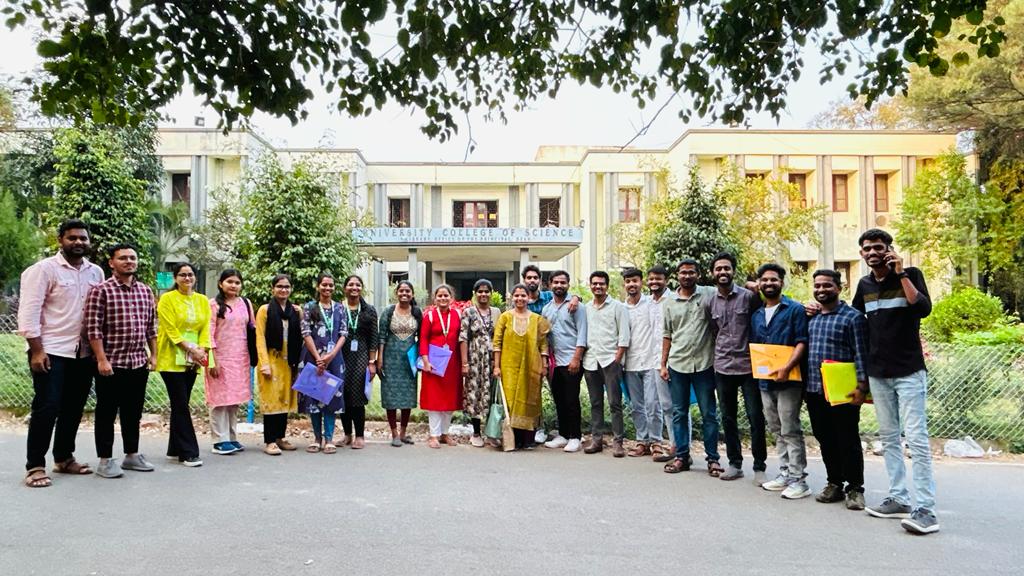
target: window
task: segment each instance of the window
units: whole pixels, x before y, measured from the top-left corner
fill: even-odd
[[[851,262],[835,262],[834,269],[839,272],[840,272],[842,285],[840,288],[849,287],[850,285]]]
[[[638,187],[625,187],[618,190],[618,205],[619,209],[618,222],[640,222],[640,207],[641,189]]]
[[[410,213],[410,199],[398,198],[393,198],[389,200],[389,215],[388,224],[392,227],[407,228],[411,226]]]
[[[799,192],[800,202],[800,208],[806,208],[807,204],[807,173],[789,173],[787,177],[789,183],[795,185]]]
[[[762,179],[762,180],[766,178],[767,173],[763,172],[746,172],[744,177],[751,180],[758,179]]]
[[[454,203],[453,218],[453,226],[459,228],[463,227],[470,228],[474,227],[479,228],[496,228],[498,225],[498,201],[457,201]]]
[[[541,198],[539,208],[539,223],[540,227],[560,227],[560,198]]]
[[[171,175],[171,183],[172,191],[171,198],[172,202],[179,202],[190,205],[190,173],[178,173]]]
[[[888,180],[888,175],[884,174],[876,174],[874,178],[874,187],[875,209],[876,212],[889,212],[889,207]]]
[[[833,203],[832,208],[833,212],[844,212],[848,211],[848,175],[844,174],[834,174],[832,177],[832,185]]]
[[[387,272],[388,285],[391,286],[402,280],[409,280],[409,272]]]

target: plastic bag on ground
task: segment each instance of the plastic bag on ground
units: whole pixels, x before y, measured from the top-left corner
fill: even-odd
[[[943,452],[945,456],[960,458],[982,458],[985,454],[985,450],[970,436],[966,436],[962,439],[953,439],[949,440],[945,443]]]

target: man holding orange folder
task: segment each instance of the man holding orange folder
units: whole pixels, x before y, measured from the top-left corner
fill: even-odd
[[[805,397],[813,433],[820,446],[822,458],[827,472],[827,485],[815,498],[822,503],[844,502],[849,510],[864,510],[864,463],[859,430],[860,406],[869,389],[865,364],[867,356],[867,334],[866,321],[861,313],[840,300],[841,276],[836,270],[822,269],[814,272],[812,276],[814,300],[820,305],[820,312],[808,321],[808,366]],[[856,375],[856,387],[862,394],[850,393],[844,403],[833,405],[824,391],[829,384],[823,377],[822,363],[828,361],[853,363]],[[837,394],[830,388],[830,396]]]

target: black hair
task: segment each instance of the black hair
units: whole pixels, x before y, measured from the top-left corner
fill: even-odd
[[[643,274],[641,270],[637,268],[633,267],[629,267],[622,271],[622,275],[623,279],[626,279],[636,277],[643,278]]]
[[[766,263],[760,266],[757,270],[756,275],[759,279],[765,272],[772,271],[776,272],[781,280],[784,280],[786,275],[786,269],[782,266],[776,263],[772,262],[770,263]]]
[[[362,278],[358,275],[354,274],[351,274],[346,277],[342,283],[343,290],[352,279],[355,279],[359,281],[360,285],[365,287],[365,283]]]
[[[58,228],[58,238],[62,238],[67,231],[75,229],[84,229],[87,233],[90,232],[89,226],[83,220],[77,219],[68,219],[61,223]]]
[[[324,271],[317,275],[316,280],[316,286],[319,286],[323,279],[328,278],[335,280],[335,279],[332,273]]]
[[[588,279],[590,283],[595,277],[604,279],[606,284],[610,284],[610,278],[606,271],[598,270],[591,273]]]
[[[528,287],[523,283],[518,283],[513,285],[509,293],[510,297],[518,289],[522,289],[529,295],[530,292]]]
[[[831,269],[818,269],[813,272],[812,276],[812,280],[819,276],[826,276],[831,278],[835,284],[837,288],[842,288],[842,280],[841,275],[838,271]]]
[[[563,270],[556,270],[549,275],[549,282],[553,280],[554,278],[562,276],[566,278],[567,283],[572,281],[570,275],[567,271]]]
[[[524,280],[527,273],[532,271],[537,273],[539,279],[542,275],[538,266],[533,264],[529,264],[522,269],[521,275]]]
[[[682,259],[676,267],[676,272],[685,265],[693,266],[696,270],[700,269],[699,263],[693,258],[687,257]]]
[[[272,277],[271,284],[271,288],[275,287],[278,282],[282,279],[287,279],[291,285],[292,280],[290,275],[285,273],[279,273]]]
[[[652,274],[658,274],[667,277],[669,276],[669,271],[665,266],[658,264],[660,265],[655,265],[648,269],[647,273],[649,277]]]
[[[475,294],[480,287],[487,286],[488,290],[493,292],[493,286],[492,282],[485,278],[481,278],[476,281],[473,286],[472,290]]]
[[[861,234],[858,240],[858,246],[863,246],[864,240],[880,240],[888,246],[890,246],[893,242],[893,237],[886,231],[876,228],[867,230]]]
[[[720,260],[728,260],[734,271],[737,267],[737,261],[734,255],[729,252],[724,251],[717,254],[712,260],[711,262],[713,270],[715,264]]]
[[[113,259],[118,251],[130,249],[134,251],[138,254],[138,251],[134,245],[127,243],[117,243],[108,248],[108,255],[109,259]]]
[[[410,304],[412,308],[416,308],[418,305],[416,300],[414,296],[415,294],[415,288],[411,281],[405,279],[397,281],[395,289],[396,295],[399,288],[404,285],[408,287],[413,294],[413,298],[411,299]]]
[[[177,277],[179,273],[184,267],[189,267],[195,275],[196,271],[194,266],[187,262],[178,262],[172,265],[171,270],[174,281],[175,289],[177,289]]]
[[[221,319],[225,318],[226,311],[230,310],[230,306],[226,304],[226,296],[221,285],[225,280],[232,277],[237,277],[241,283],[243,280],[241,273],[235,269],[225,269],[220,275],[217,283],[218,293],[215,297],[215,300],[218,306],[217,318]]]

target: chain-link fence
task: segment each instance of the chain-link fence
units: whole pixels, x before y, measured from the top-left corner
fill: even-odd
[[[970,345],[951,343],[926,343],[925,347],[929,376],[928,413],[931,435],[937,438],[957,438],[968,435],[980,440],[997,441],[1009,447],[1024,448],[1024,344]],[[31,404],[33,393],[23,339],[15,334],[16,317],[0,315],[0,407],[20,412],[27,411]],[[169,407],[164,385],[154,373],[147,388],[146,412],[165,413]],[[862,411],[861,430],[866,436],[878,432],[874,410],[868,406]],[[205,413],[202,382],[197,382],[191,400],[195,413]],[[380,410],[371,410],[371,416]],[[90,398],[89,410],[93,402]]]

